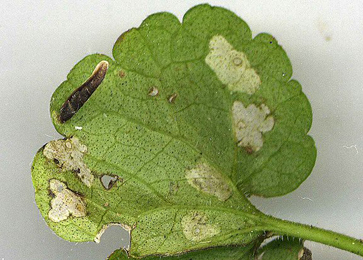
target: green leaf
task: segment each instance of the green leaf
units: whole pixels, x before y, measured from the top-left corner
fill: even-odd
[[[275,239],[263,246],[255,253],[255,245],[251,244],[244,247],[231,247],[215,248],[204,250],[200,250],[195,252],[191,252],[178,256],[172,256],[160,258],[160,256],[153,256],[142,258],[145,260],[163,259],[168,260],[178,259],[179,260],[218,260],[251,260],[255,259],[264,260],[312,260],[312,255],[309,249],[305,248],[302,240],[286,236],[284,237],[280,237]],[[120,249],[114,252],[107,260],[118,260],[135,259],[127,256],[127,254],[124,250]]]
[[[189,252],[179,256],[171,256],[167,257],[153,256],[143,258],[143,260],[161,260],[159,259],[167,260],[171,260],[175,259],[180,260],[191,260],[189,259],[198,260],[217,260],[215,259],[222,260],[253,260],[253,245],[249,245],[245,247],[231,247],[215,248],[197,251],[193,252]],[[119,260],[136,259],[128,256],[124,250],[120,249],[114,252],[109,256],[108,260]]]
[[[181,24],[171,13],[160,13],[149,16],[141,25],[122,34],[113,47],[114,59],[100,54],[89,55],[75,65],[63,83],[57,88],[52,97],[50,111],[54,126],[66,139],[50,142],[39,150],[33,162],[32,174],[37,204],[48,225],[62,238],[72,241],[98,241],[108,225],[120,225],[132,232],[130,254],[135,257],[157,254],[177,254],[193,250],[219,246],[246,245],[260,238],[268,228],[263,220],[263,215],[246,198],[251,194],[269,197],[283,195],[297,188],[309,175],[315,162],[316,150],[312,138],[307,135],[311,125],[312,115],[310,105],[298,82],[290,79],[292,72],[290,61],[284,51],[273,37],[267,34],[261,34],[252,39],[250,29],[244,21],[228,10],[207,5],[199,5],[187,11]]]
[[[312,255],[309,249],[308,249],[303,246],[303,242],[299,239],[286,237],[282,237],[273,240],[258,250],[257,256],[258,254],[258,259],[263,260],[312,260]]]

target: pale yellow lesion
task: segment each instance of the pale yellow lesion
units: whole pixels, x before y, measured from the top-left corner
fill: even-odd
[[[183,233],[185,237],[189,240],[193,242],[199,242],[213,237],[221,232],[221,230],[219,226],[215,224],[212,224],[208,223],[208,217],[202,212],[195,211],[187,213],[183,218],[182,217],[181,224],[183,229]]]
[[[205,162],[199,162],[195,167],[187,170],[185,176],[189,184],[197,190],[207,194],[215,196],[221,201],[225,201],[232,196],[232,190],[230,186],[225,179],[221,173],[207,163]]]
[[[239,101],[235,101],[232,108],[233,126],[236,140],[237,138],[238,145],[245,148],[249,151],[257,151],[261,149],[264,141],[263,137],[263,133],[271,131],[274,125],[274,119],[270,112],[269,108],[264,104],[263,104],[258,107],[254,104],[250,104],[249,106],[245,107],[243,103]]]
[[[205,61],[216,74],[219,80],[224,84],[228,86],[229,90],[242,93],[253,94],[259,88],[261,81],[259,76],[251,66],[245,53],[235,50],[231,44],[221,35],[216,35],[209,41],[209,52],[205,59]]]
[[[94,177],[90,170],[84,162],[83,157],[87,151],[87,147],[80,142],[78,138],[74,137],[64,140],[55,140],[48,143],[44,148],[43,153],[46,158],[50,160],[56,160],[59,166],[62,170],[71,171],[75,171],[83,183],[89,187],[93,184]]]
[[[67,219],[71,215],[74,217],[82,217],[86,216],[86,206],[81,197],[72,191],[67,188],[66,184],[56,179],[51,179],[49,188],[52,194],[54,194],[54,198],[51,201],[51,208],[48,214],[49,219],[54,222],[59,222]]]

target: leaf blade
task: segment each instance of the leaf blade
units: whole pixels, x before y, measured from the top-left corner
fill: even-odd
[[[246,195],[279,196],[294,190],[310,173],[315,161],[316,153],[312,139],[306,135],[311,125],[311,108],[298,82],[289,80],[292,72],[291,65],[284,51],[270,35],[262,34],[252,39],[250,30],[246,23],[232,13],[222,8],[199,5],[186,14],[181,25],[172,14],[162,13],[150,16],[140,26],[123,34],[116,42],[113,51],[114,60],[102,54],[89,55],[76,65],[53,95],[51,103],[51,116],[57,131],[66,137],[65,141],[76,140],[86,149],[77,156],[70,151],[69,164],[85,165],[95,178],[90,189],[84,187],[77,168],[68,169],[46,157],[41,149],[35,157],[32,173],[37,203],[46,221],[59,236],[72,241],[84,241],[98,238],[103,228],[112,223],[120,223],[132,231],[131,254],[139,257],[154,254],[173,254],[220,245],[246,245],[260,237],[264,228],[257,219],[262,214],[247,200]],[[71,119],[65,122],[59,122],[59,110],[70,94],[89,77],[93,70],[104,59],[110,64],[107,74],[99,87]],[[72,215],[73,199],[64,200],[64,222],[54,223],[48,215],[52,205],[66,195],[71,198],[80,197],[87,207],[87,216],[80,218]],[[60,180],[68,191],[55,194],[49,192],[50,180]],[[100,179],[105,175],[117,176],[116,184],[107,190]],[[248,113],[234,113],[235,104]],[[232,65],[225,63],[225,57],[232,58]],[[231,82],[223,73],[230,75],[235,81]],[[290,159],[288,163],[283,163],[286,158]]]

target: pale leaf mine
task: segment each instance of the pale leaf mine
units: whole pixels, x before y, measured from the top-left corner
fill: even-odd
[[[64,183],[59,181],[53,178],[50,182],[50,190],[55,196],[51,201],[51,208],[48,214],[49,219],[54,222],[59,222],[66,219],[71,215],[74,217],[82,217],[86,216],[86,208],[85,204],[79,195],[76,194],[67,188],[67,187]]]
[[[87,147],[79,142],[79,138],[73,137],[65,140],[55,140],[48,143],[45,147],[43,152],[44,156],[50,160],[56,160],[59,167],[65,170],[71,171],[75,171],[84,184],[90,187],[94,179],[90,169],[86,165],[83,160],[83,156],[87,151]]]
[[[199,242],[203,240],[208,239],[220,233],[220,228],[216,225],[212,224],[208,224],[208,218],[204,213],[195,211],[196,212],[191,212],[186,215],[182,218],[181,222],[183,229],[183,233],[188,240],[195,242]]]
[[[196,189],[205,193],[216,196],[219,200],[224,201],[231,197],[232,191],[230,187],[220,173],[215,169],[206,163],[200,163],[195,167],[186,171],[186,178],[189,184]]]
[[[250,65],[246,55],[242,52],[235,50],[231,44],[223,37],[219,35],[216,35],[210,40],[209,45],[210,50],[208,55],[206,56],[205,61],[216,74],[219,80],[224,84],[228,86],[229,90],[234,91],[250,94],[254,94],[259,87],[261,83],[260,77]]]
[[[247,150],[258,151],[263,145],[263,133],[270,131],[274,125],[274,118],[270,115],[270,111],[268,107],[263,104],[257,108],[255,104],[251,104],[246,108],[241,101],[235,101],[232,108],[233,122],[234,129],[236,138],[239,146],[246,148]]]

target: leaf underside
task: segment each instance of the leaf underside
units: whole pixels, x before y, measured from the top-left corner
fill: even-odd
[[[186,253],[182,255],[165,257],[155,256],[145,257],[144,260],[155,260],[160,259],[171,260],[175,259],[182,260],[216,260],[214,259],[223,260],[253,260],[257,259],[262,260],[311,260],[311,251],[303,247],[303,243],[301,240],[294,238],[282,237],[275,239],[263,246],[258,250],[256,250],[256,245],[252,243],[243,247],[229,247],[215,248]],[[127,252],[121,249],[114,251],[107,260],[120,260],[135,259],[131,257],[128,257]]]
[[[56,234],[69,241],[90,241],[99,239],[99,234],[107,225],[120,224],[131,231],[131,243],[130,254],[135,257],[166,254],[170,255],[217,246],[248,245],[263,235],[265,228],[259,220],[260,213],[246,198],[251,195],[270,197],[283,195],[297,188],[309,175],[315,162],[316,152],[314,142],[308,134],[312,119],[311,107],[298,82],[291,79],[292,70],[289,58],[273,36],[263,33],[252,39],[248,25],[233,13],[223,8],[199,5],[186,12],[182,23],[171,13],[159,13],[149,16],[141,25],[122,34],[113,47],[113,58],[99,54],[89,55],[75,65],[63,83],[57,88],[52,97],[50,111],[54,126],[65,138],[49,149],[49,144],[39,150],[33,162],[32,175],[37,204],[47,223]],[[64,122],[60,121],[60,109],[72,93],[87,81],[97,65],[104,60],[109,63],[105,77],[96,90],[71,118]],[[246,66],[238,83],[223,82],[233,77],[234,70],[241,72],[241,67],[233,68],[227,72],[220,64],[223,52],[236,56],[235,66]],[[256,131],[246,134],[255,122],[245,120],[240,133],[247,139],[239,139],[236,118],[252,117],[257,113],[266,113]],[[107,188],[101,180],[105,175],[116,178]],[[233,114],[236,106],[247,108],[243,114]],[[70,152],[70,156],[62,159],[59,148]],[[244,90],[245,85],[253,86],[254,92]],[[225,73],[232,73],[230,78],[222,78]],[[251,145],[244,144],[252,137]],[[53,153],[51,160],[46,151]]]
[[[143,258],[145,260],[155,260],[160,259],[171,260],[175,259],[182,260],[191,260],[189,259],[198,260],[216,260],[214,259],[223,260],[253,260],[251,252],[251,246],[247,246],[245,247],[227,247],[201,250],[184,254],[179,256],[172,256],[160,258],[160,256],[151,256]],[[120,249],[115,251],[107,260],[119,260],[134,259],[127,256],[126,252]],[[284,260],[283,258],[279,260]]]
[[[266,260],[297,260],[295,259],[302,260],[312,260],[312,256],[311,251],[303,246],[303,241],[295,238],[285,236],[277,238],[270,242],[260,248],[256,254],[259,258],[257,259]]]

